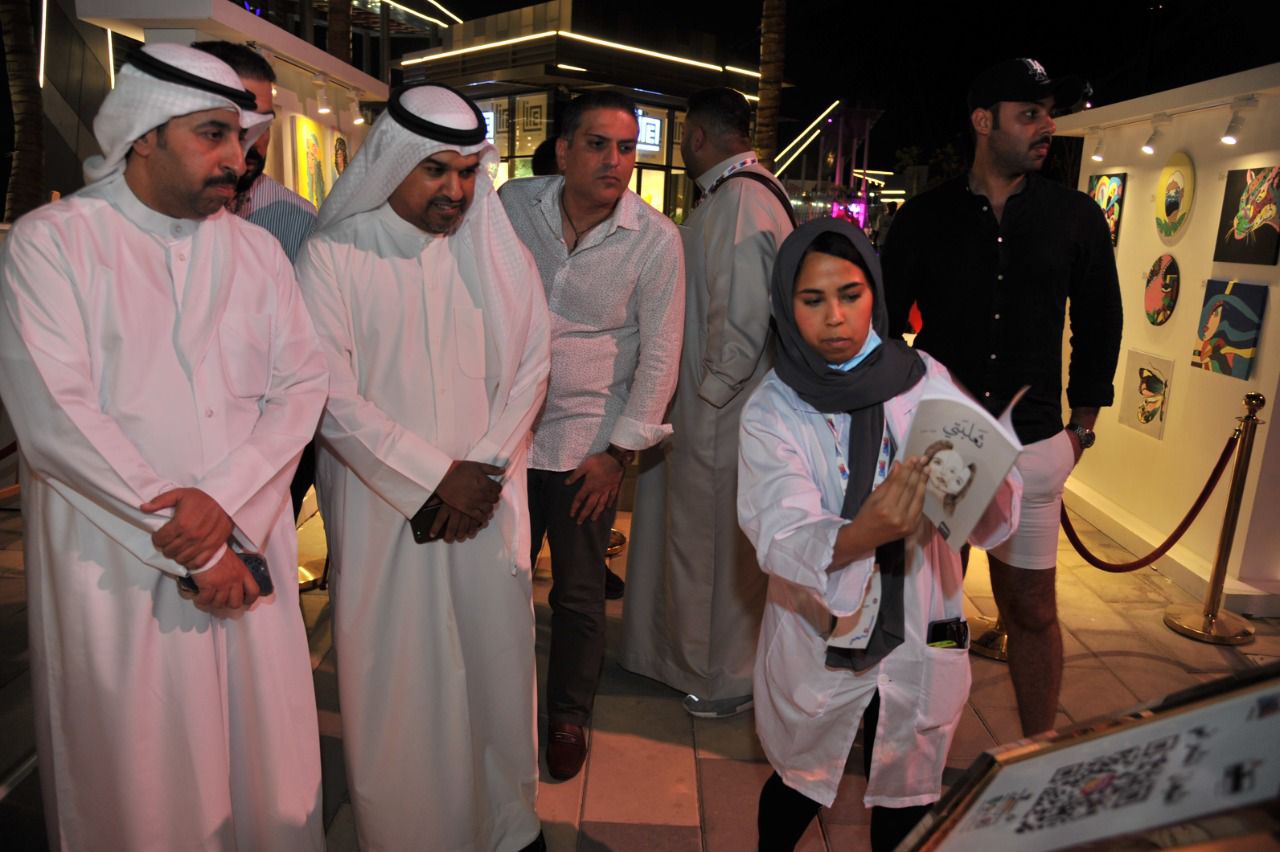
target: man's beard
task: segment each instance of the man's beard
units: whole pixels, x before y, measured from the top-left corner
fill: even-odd
[[[236,184],[236,191],[238,195],[247,192],[258,178],[263,174],[265,167],[265,160],[256,148],[250,147],[245,156],[246,170],[240,177]]]

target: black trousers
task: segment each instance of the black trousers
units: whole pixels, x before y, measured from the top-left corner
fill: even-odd
[[[762,788],[758,809],[759,852],[789,852],[793,850],[820,809],[821,805],[786,785],[775,771]],[[896,808],[878,806],[871,808],[870,838],[873,852],[892,852],[927,812],[930,805]],[[865,777],[869,778],[880,703],[878,690],[863,716],[863,760]]]
[[[597,520],[578,524],[568,512],[581,483],[564,484],[571,471],[558,471],[528,470],[528,488],[532,549],[532,559],[535,563],[545,535],[551,548],[552,588],[549,597],[551,612],[551,632],[546,693],[546,707],[550,720],[584,725],[588,724],[604,658],[605,642],[605,578],[607,546],[616,508],[606,509]]]

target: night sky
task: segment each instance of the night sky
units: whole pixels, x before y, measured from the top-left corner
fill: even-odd
[[[852,104],[884,110],[871,138],[871,167],[893,168],[897,148],[916,145],[926,153],[961,138],[966,120],[964,101],[969,79],[986,66],[1013,55],[1038,58],[1052,75],[1079,74],[1092,82],[1095,107],[1279,61],[1280,46],[1273,3],[1232,0],[1121,0],[1034,4],[972,1],[953,4],[963,12],[926,14],[918,3],[899,0],[788,0],[787,82],[794,85],[784,92],[781,138],[785,144],[835,97]],[[718,62],[758,67],[758,0],[724,3],[689,0],[638,0],[630,9],[642,10],[643,21],[627,28],[635,32],[599,35],[657,49],[664,30],[684,27],[717,34]],[[441,0],[465,19],[529,4],[500,0]],[[600,4],[617,8],[619,0],[574,0],[578,8]]]

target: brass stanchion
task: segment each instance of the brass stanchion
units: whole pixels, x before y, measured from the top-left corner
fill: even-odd
[[[971,637],[970,646],[971,653],[1006,663],[1008,659],[1007,649],[1008,643],[1008,637],[999,618],[994,619],[984,616],[976,616],[970,620]]]
[[[1256,414],[1265,406],[1265,397],[1260,393],[1247,393],[1243,400],[1248,413],[1239,418],[1236,432],[1239,437],[1236,460],[1221,533],[1203,608],[1186,605],[1172,605],[1165,610],[1164,622],[1171,630],[1200,641],[1216,644],[1238,645],[1253,641],[1254,629],[1244,618],[1221,610],[1224,583],[1246,481],[1254,437],[1259,421]]]

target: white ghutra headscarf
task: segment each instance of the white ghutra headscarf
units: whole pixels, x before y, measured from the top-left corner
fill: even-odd
[[[381,207],[405,178],[426,158],[441,151],[453,151],[463,156],[481,155],[473,199],[452,239],[459,241],[454,254],[473,259],[482,281],[499,293],[521,291],[531,286],[541,287],[532,258],[517,236],[493,185],[492,171],[499,161],[497,149],[486,140],[486,126],[482,113],[470,100],[442,85],[428,84],[398,90],[392,94],[387,110],[376,121],[370,133],[320,209],[314,236],[330,232],[346,218]]]
[[[160,43],[141,47],[126,61],[116,79],[116,86],[107,96],[93,123],[94,134],[103,153],[86,158],[83,169],[86,183],[94,183],[123,170],[126,156],[134,141],[173,118],[209,109],[226,109],[238,114],[240,125],[246,132],[243,144],[246,149],[264,132],[272,116],[256,113],[254,95],[245,89],[237,73],[229,66],[212,55],[185,45]]]

